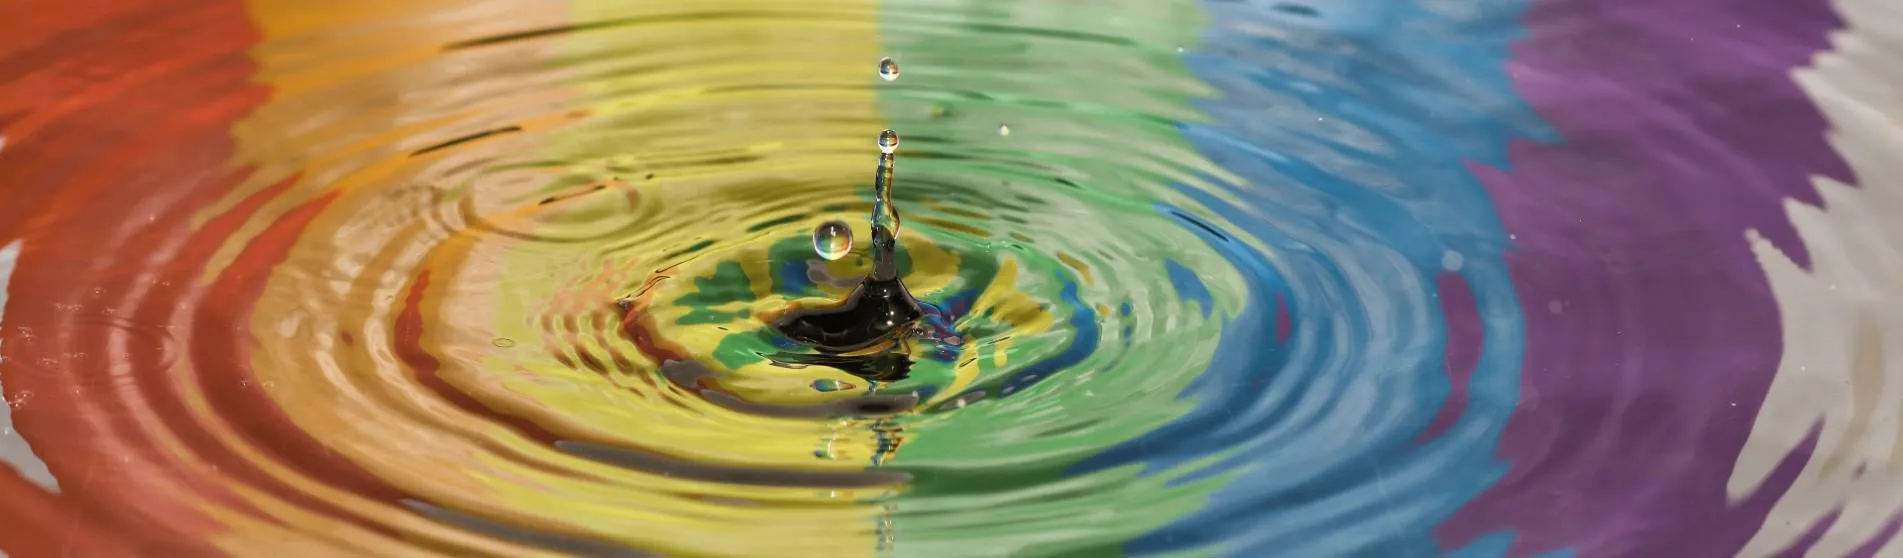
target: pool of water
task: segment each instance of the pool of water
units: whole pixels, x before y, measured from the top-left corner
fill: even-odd
[[[18,0],[0,4],[0,459],[0,554],[12,556],[1773,556],[1903,556],[1903,259],[1903,12],[1886,0],[457,0]],[[872,268],[876,137],[888,128],[900,134],[890,200],[901,219],[894,265],[924,316],[905,339],[859,361],[815,357],[769,325],[792,310],[838,301]],[[835,260],[814,253],[815,227],[841,220],[857,241]]]

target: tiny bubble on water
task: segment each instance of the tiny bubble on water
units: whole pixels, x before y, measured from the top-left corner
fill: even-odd
[[[492,345],[501,348],[507,348],[515,346],[516,342],[514,340],[507,338],[497,338],[492,341]]]
[[[899,135],[893,130],[888,129],[881,132],[878,142],[880,150],[884,153],[889,154],[895,153],[899,146]]]
[[[853,238],[851,228],[842,221],[835,220],[822,223],[813,230],[813,246],[818,255],[825,260],[838,260],[849,253],[853,245]]]
[[[895,81],[899,76],[899,69],[897,63],[890,58],[882,58],[879,62],[878,72],[881,78],[887,81]]]

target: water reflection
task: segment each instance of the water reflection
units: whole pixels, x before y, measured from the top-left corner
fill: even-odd
[[[1855,555],[1878,552],[1897,531],[1895,365],[1899,199],[1885,178],[1899,148],[1886,33],[1903,23],[1872,0],[1755,4],[1664,1],[1313,2],[986,0],[611,2],[606,0],[441,2],[149,0],[95,6],[37,1],[1,39],[0,148],[0,460],[0,548],[16,555],[256,554],[294,549],[345,555],[1314,555]],[[898,245],[890,266],[919,300],[915,336],[867,354],[810,355],[768,327],[776,316],[841,299],[880,263],[853,235]],[[867,138],[886,128],[905,134],[901,238],[858,227],[875,208]]]

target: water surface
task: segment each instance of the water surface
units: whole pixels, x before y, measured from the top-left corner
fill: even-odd
[[[0,550],[15,556],[223,555],[1300,556],[1575,556],[1888,555],[1899,524],[1903,322],[1903,215],[1899,14],[1876,1],[1520,0],[1370,2],[922,0],[624,2],[558,1],[29,0],[0,8],[0,460]],[[871,269],[875,136],[886,128],[903,134],[891,196],[903,219],[895,267],[924,313],[915,338],[876,364],[812,358],[767,325],[791,309],[839,300]],[[813,230],[839,220],[860,240],[842,254],[816,254]],[[882,57],[904,70],[882,79]]]

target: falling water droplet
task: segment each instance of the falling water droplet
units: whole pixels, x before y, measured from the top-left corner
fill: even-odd
[[[820,257],[827,260],[838,260],[849,253],[853,245],[853,238],[851,228],[842,221],[835,220],[822,223],[813,230],[813,247]]]
[[[881,78],[887,81],[895,81],[899,76],[899,68],[896,62],[889,58],[882,58],[879,62],[879,74]]]
[[[881,132],[878,141],[879,147],[882,153],[887,154],[891,154],[895,153],[899,145],[899,135],[893,130],[888,129]]]
[[[1011,130],[1009,126],[1001,124],[998,129],[998,134],[1001,136],[1008,136],[1011,134]]]

